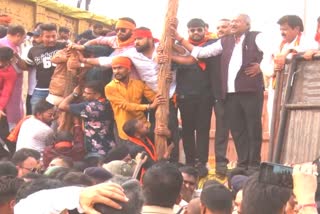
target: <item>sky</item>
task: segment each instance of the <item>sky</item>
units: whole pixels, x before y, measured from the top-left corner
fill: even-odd
[[[179,5],[177,17],[179,21],[179,26],[178,31],[183,35],[187,35],[187,29],[186,25],[189,20],[193,18],[200,18],[209,24],[209,31],[215,31],[217,21],[222,18],[231,18],[240,13],[247,13],[251,18],[251,29],[261,31],[269,35],[273,38],[275,37],[280,39],[279,27],[276,23],[281,16],[290,14],[299,15],[305,22],[306,33],[308,37],[313,37],[315,33],[317,16],[320,16],[319,10],[320,4],[320,0],[179,0]],[[168,0],[91,0],[90,11],[114,19],[126,16],[134,19],[139,27],[143,26],[151,29],[155,37],[161,38],[163,24],[165,19],[165,15],[167,10]],[[72,5],[76,5],[77,0],[58,0],[62,2]]]

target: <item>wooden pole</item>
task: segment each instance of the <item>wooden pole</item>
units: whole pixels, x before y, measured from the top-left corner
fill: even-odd
[[[170,34],[170,25],[169,21],[173,18],[176,18],[178,6],[178,0],[168,0],[168,7],[165,19],[164,27],[162,36],[160,41],[163,46],[163,54],[168,56],[169,59],[167,63],[160,64],[159,68],[158,77],[158,84],[159,92],[167,101],[165,105],[161,105],[157,108],[155,118],[156,116],[156,127],[163,125],[168,126],[169,108],[169,93],[170,83],[167,79],[167,75],[171,70],[171,55],[173,40]],[[167,150],[167,139],[163,136],[155,135],[155,140],[156,152],[160,160],[164,155]]]

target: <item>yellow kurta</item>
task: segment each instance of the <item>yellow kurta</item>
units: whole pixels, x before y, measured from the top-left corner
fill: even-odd
[[[147,110],[148,106],[147,104],[141,104],[142,98],[145,97],[150,101],[153,101],[156,95],[154,91],[147,86],[144,82],[140,80],[130,79],[128,85],[128,86],[119,81],[114,79],[110,83],[105,86],[105,94],[107,98],[110,102],[112,107],[119,135],[120,138],[126,140],[128,137],[124,132],[122,128],[125,122],[129,120],[134,118],[139,120],[146,121],[145,113],[143,112]]]

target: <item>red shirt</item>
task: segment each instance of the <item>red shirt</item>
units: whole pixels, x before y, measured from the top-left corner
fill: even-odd
[[[11,65],[4,68],[0,69],[0,110],[4,110],[5,109],[13,90],[14,86],[15,86],[15,82],[17,78],[17,74],[14,69],[12,65]]]

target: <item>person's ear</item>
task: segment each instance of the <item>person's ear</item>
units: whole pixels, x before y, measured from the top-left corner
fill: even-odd
[[[200,200],[200,212],[201,214],[205,214],[206,212],[206,207]]]
[[[15,199],[12,199],[9,203],[10,209],[12,209],[13,210],[16,203]]]

